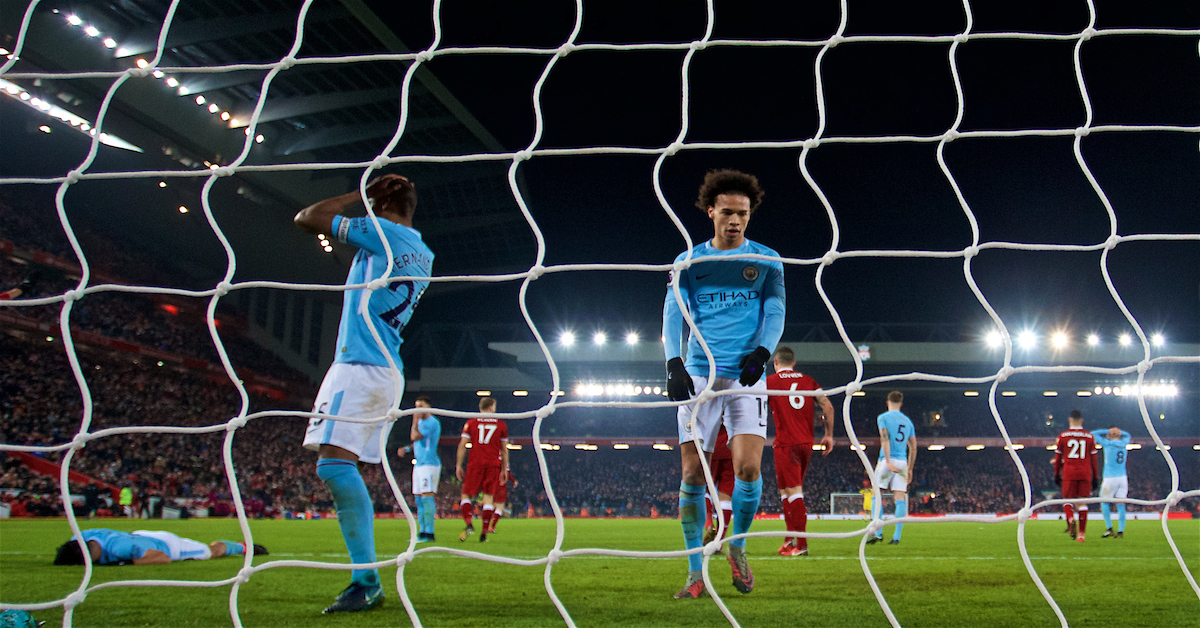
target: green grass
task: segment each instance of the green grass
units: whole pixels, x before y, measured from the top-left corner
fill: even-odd
[[[1058,622],[1024,570],[1016,544],[1016,524],[927,523],[906,525],[901,546],[868,546],[870,566],[897,619],[905,626],[1053,626]],[[1087,544],[1077,544],[1062,534],[1062,522],[1029,522],[1027,544],[1036,568],[1072,626],[1196,626],[1200,604],[1173,557],[1157,521],[1129,521],[1125,539],[1100,539],[1104,522],[1093,519]],[[752,595],[739,595],[729,582],[729,568],[719,556],[712,565],[715,584],[734,615],[746,626],[887,626],[857,561],[858,540],[813,540],[811,557],[782,559],[774,555],[780,541],[752,539],[747,545],[758,584]],[[565,558],[553,568],[553,585],[579,626],[718,626],[727,623],[711,600],[677,601],[670,598],[684,583],[685,560],[578,557]],[[425,626],[557,626],[564,625],[543,587],[543,567],[511,566],[435,553],[419,555],[404,571],[408,590]],[[255,574],[239,591],[239,614],[245,626],[395,626],[409,623],[395,590],[395,568],[382,571],[388,598],[384,608],[359,615],[321,617],[319,612],[349,581],[345,571],[276,567]],[[229,586],[208,589],[121,587],[92,592],[74,614],[74,626],[229,626]],[[54,548],[70,535],[64,520],[0,520],[0,601],[14,603],[46,601],[66,595],[79,585],[83,568],[51,566]],[[674,520],[568,520],[564,548],[602,547],[636,550],[681,549],[679,526]],[[270,548],[272,555],[256,559],[256,564],[278,559],[346,561],[336,521],[253,521],[254,539]],[[488,544],[457,542],[460,520],[440,520],[437,525],[439,545],[519,558],[539,558],[553,546],[553,520],[504,520]],[[240,557],[157,566],[97,567],[91,583],[140,579],[213,580],[234,576],[242,564]],[[159,528],[202,541],[241,538],[236,520],[192,520],[180,521],[90,521],[84,527]],[[1171,530],[1193,573],[1200,573],[1200,520],[1171,521]],[[376,533],[381,557],[405,550],[407,526],[403,521],[379,520]],[[813,521],[810,532],[852,530],[858,523]],[[62,610],[35,611],[48,627],[61,624]],[[759,521],[754,530],[780,530],[783,523]]]

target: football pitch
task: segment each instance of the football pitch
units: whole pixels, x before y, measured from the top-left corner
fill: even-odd
[[[905,626],[961,626],[985,622],[988,628],[1059,625],[1025,570],[1016,543],[1016,524],[928,523],[906,525],[902,544],[867,546],[869,564],[898,621]],[[1129,521],[1124,539],[1102,539],[1103,521],[1093,518],[1086,544],[1069,540],[1060,521],[1030,521],[1026,538],[1034,565],[1072,626],[1200,626],[1200,604],[1170,551],[1158,521]],[[724,557],[716,556],[711,568],[718,591],[743,626],[888,626],[858,564],[858,539],[812,540],[810,557],[782,558],[775,555],[780,539],[750,539],[747,549],[758,584],[750,595],[740,595],[732,586]],[[563,558],[551,571],[554,588],[579,626],[719,626],[728,624],[711,599],[677,601],[671,597],[684,583],[686,559],[640,559],[585,556]],[[406,568],[405,578],[411,598],[425,626],[564,626],[543,587],[544,566],[512,566],[439,553],[424,553]],[[387,598],[384,607],[361,614],[322,616],[320,612],[348,582],[348,572],[285,567],[258,572],[239,590],[239,613],[244,626],[320,626],[361,628],[410,624],[395,589],[396,568],[381,570]],[[92,592],[74,613],[74,626],[228,626],[229,586],[210,588],[117,587]],[[65,520],[1,520],[0,525],[0,601],[15,603],[44,601],[68,595],[80,582],[83,567],[53,567],[54,548],[70,536]],[[657,520],[567,520],[564,549],[595,547],[631,550],[676,550],[683,545],[676,520]],[[256,542],[268,546],[272,555],[255,558],[255,565],[274,560],[347,561],[336,521],[266,521],[251,522]],[[543,558],[553,545],[554,520],[504,520],[488,543],[457,541],[461,520],[438,520],[436,545],[525,559]],[[233,577],[241,566],[241,557],[153,566],[97,567],[91,584],[120,580],[216,580]],[[165,529],[200,541],[241,538],[236,519],[167,521],[103,520],[82,522],[84,528]],[[1169,526],[1193,574],[1200,574],[1200,520],[1175,520]],[[381,558],[405,550],[409,530],[403,520],[378,520],[375,529]],[[838,532],[857,528],[860,522],[812,521],[810,532]],[[61,625],[61,608],[33,613],[49,627]],[[754,531],[782,530],[782,521],[757,521]]]

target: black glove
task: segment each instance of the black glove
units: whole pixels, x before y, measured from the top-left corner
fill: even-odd
[[[765,372],[765,363],[769,359],[771,354],[766,348],[759,346],[752,352],[743,357],[739,363],[739,368],[742,370],[738,381],[744,386],[750,386],[756,383],[761,379]]]
[[[1054,479],[1056,486],[1061,487],[1062,485],[1062,477],[1059,473],[1054,476]]]
[[[695,393],[693,381],[685,368],[682,358],[673,358],[666,363],[667,373],[667,387],[669,401],[685,401],[691,398]]]
[[[1092,491],[1096,491],[1099,489],[1100,485],[1100,478],[1094,476],[1092,480]]]

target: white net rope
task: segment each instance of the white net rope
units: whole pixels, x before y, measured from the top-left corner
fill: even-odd
[[[1031,484],[996,404],[998,386],[1013,375],[1058,373],[1137,374],[1137,401],[1142,420],[1171,472],[1171,493],[1163,500],[1085,498],[1074,503],[1111,502],[1161,507],[1163,531],[1185,579],[1200,598],[1200,586],[1182,558],[1167,523],[1167,514],[1182,499],[1200,496],[1200,489],[1181,491],[1177,466],[1150,419],[1142,386],[1146,373],[1158,363],[1200,363],[1200,356],[1152,356],[1150,339],[1125,305],[1109,274],[1108,255],[1127,242],[1200,241],[1200,234],[1119,234],[1115,210],[1082,155],[1081,144],[1091,133],[1200,133],[1200,126],[1148,125],[1092,125],[1092,108],[1080,61],[1080,49],[1094,37],[1145,35],[1200,38],[1200,30],[1149,28],[1097,30],[1095,6],[1088,0],[1089,26],[1074,35],[1021,32],[973,33],[971,2],[962,0],[966,26],[959,34],[938,36],[844,36],[848,14],[847,1],[841,1],[838,31],[826,39],[812,41],[711,39],[717,14],[712,0],[708,0],[705,36],[689,43],[575,44],[584,20],[582,0],[575,0],[574,29],[558,48],[483,47],[441,48],[440,0],[433,2],[433,44],[417,53],[298,58],[311,0],[306,0],[297,15],[294,43],[288,53],[276,63],[173,67],[159,66],[179,1],[173,0],[161,25],[154,56],[147,66],[118,72],[9,73],[20,54],[39,0],[33,0],[25,13],[13,54],[0,70],[7,79],[112,79],[92,126],[96,131],[85,159],[64,176],[47,178],[0,178],[0,184],[58,185],[55,201],[60,223],[83,269],[77,287],[55,297],[0,302],[6,308],[62,303],[59,323],[66,354],[81,393],[83,410],[78,432],[70,442],[52,446],[0,445],[0,451],[63,452],[59,487],[71,531],[81,533],[69,502],[68,474],[72,457],[91,440],[133,433],[203,434],[225,431],[222,460],[246,546],[254,544],[233,465],[232,446],[239,427],[270,417],[317,417],[314,413],[277,410],[249,413],[249,397],[226,352],[214,321],[218,301],[232,290],[255,288],[334,291],[385,288],[387,279],[351,286],[257,281],[232,283],[238,258],[213,215],[209,193],[218,179],[239,172],[305,170],[361,170],[360,193],[366,199],[366,184],[375,170],[401,163],[509,162],[508,183],[537,244],[536,262],[523,273],[428,277],[431,282],[520,282],[519,307],[549,366],[554,390],[562,389],[559,371],[525,304],[528,287],[545,274],[581,271],[680,271],[708,258],[690,258],[675,264],[587,264],[543,265],[547,245],[516,183],[521,163],[538,156],[604,154],[657,155],[652,178],[657,199],[691,251],[693,240],[662,191],[660,173],[665,160],[681,151],[747,149],[801,149],[798,169],[827,212],[833,241],[823,257],[808,259],[746,255],[735,257],[815,267],[815,287],[855,365],[856,377],[844,385],[818,392],[827,396],[843,395],[842,422],[867,474],[873,469],[851,426],[851,396],[866,386],[915,381],[989,385],[988,406],[1022,480],[1025,507],[1005,517],[956,515],[932,519],[904,517],[893,522],[926,523],[961,521],[984,523],[1018,522],[1017,541],[1026,570],[1063,627],[1068,621],[1031,562],[1025,543],[1025,524],[1037,509],[1057,508],[1068,501],[1054,498],[1033,505]],[[72,340],[69,320],[74,301],[101,292],[153,293],[208,298],[207,325],[222,364],[242,402],[239,414],[223,423],[196,427],[136,426],[91,431],[93,401]],[[863,363],[822,283],[824,269],[844,258],[963,259],[963,279],[1002,334],[1004,349],[1003,366],[991,376],[968,378],[918,372],[864,378]],[[223,281],[203,291],[114,284],[90,285],[89,264],[67,216],[63,198],[71,185],[90,179],[205,177],[201,200],[206,219],[225,250],[228,263]],[[1076,366],[1012,366],[1013,336],[975,282],[971,262],[982,250],[1101,251],[1099,270],[1110,295],[1138,337],[1143,359],[1121,367]],[[267,70],[240,155],[225,166],[202,172],[177,171],[90,172],[110,104],[123,83],[159,70],[175,73],[217,73],[250,70]],[[981,241],[976,217],[943,157],[944,145],[961,138],[1012,138],[1025,136],[1072,137],[1077,165],[1108,213],[1110,235],[1104,241],[1081,245]],[[938,165],[971,227],[971,245],[959,250],[839,250],[840,223],[834,208],[807,167],[809,153],[825,143],[936,143]],[[361,63],[372,61],[409,62],[401,90],[401,111],[394,135],[377,158],[369,162],[245,165],[271,85],[278,74],[300,65]],[[538,148],[543,134],[542,88],[560,58],[586,50],[683,50],[680,125],[675,141],[660,148],[601,146],[557,149]],[[517,152],[390,156],[406,131],[411,80],[420,65],[440,56],[486,54],[535,55],[548,59],[532,92],[536,132],[526,148]],[[397,566],[397,590],[414,627],[422,624],[403,583],[406,565],[425,553],[440,552],[512,565],[543,566],[546,592],[568,626],[576,625],[551,582],[554,565],[565,558],[586,555],[638,558],[684,557],[697,551],[705,554],[703,577],[709,594],[732,626],[740,625],[711,583],[708,559],[724,542],[747,537],[860,538],[859,559],[864,575],[890,624],[900,625],[873,576],[865,554],[866,540],[883,526],[877,518],[861,529],[843,533],[756,532],[734,535],[696,550],[649,552],[586,548],[563,551],[564,519],[553,490],[540,436],[543,421],[560,407],[672,407],[678,402],[561,402],[553,395],[536,411],[500,415],[506,419],[533,419],[534,449],[556,524],[554,546],[543,559],[523,560],[443,547],[416,548],[417,525],[389,465],[382,465],[393,495],[407,517],[411,539],[405,552],[371,564],[334,564],[316,561],[272,560],[254,566],[249,552],[235,577],[210,581],[160,580],[115,581],[92,585],[93,566],[87,553],[84,574],[77,590],[63,598],[34,604],[0,603],[0,607],[33,610],[63,607],[65,627],[71,625],[73,609],[93,591],[117,586],[230,587],[229,610],[233,625],[241,627],[238,603],[239,588],[262,570],[295,567],[338,569]],[[926,136],[825,137],[826,111],[822,79],[823,58],[832,47],[863,42],[949,43],[948,63],[958,99],[955,123],[942,134]],[[815,135],[802,141],[686,142],[689,126],[689,69],[694,57],[708,48],[733,46],[819,48],[813,68],[819,121]],[[987,39],[1075,41],[1073,60],[1078,89],[1087,116],[1080,128],[958,131],[966,105],[956,59],[962,44]],[[683,304],[676,272],[671,285],[688,325],[712,363],[712,355]],[[338,419],[374,423],[395,421],[414,412],[393,410],[387,416]],[[700,403],[731,391],[713,392],[710,385],[697,396]],[[438,410],[442,417],[470,418],[479,413]],[[717,495],[708,464],[703,466],[710,495]],[[387,238],[382,238],[388,260],[387,277],[394,268]],[[388,356],[398,391],[401,384],[397,364]],[[380,223],[368,206],[367,211],[377,230]],[[881,499],[878,483],[872,497]]]

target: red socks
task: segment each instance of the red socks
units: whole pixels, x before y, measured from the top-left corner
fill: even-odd
[[[1074,509],[1073,504],[1064,504],[1064,512],[1066,520],[1070,522],[1074,520]]]
[[[1088,514],[1089,510],[1087,506],[1082,506],[1079,510],[1079,534],[1082,535],[1086,533],[1086,530],[1088,518]]]
[[[805,532],[807,527],[807,509],[803,496],[792,499],[785,498],[783,501],[783,511],[787,531]],[[802,549],[807,548],[807,539],[803,538],[795,538],[792,542],[798,547]]]
[[[473,507],[473,503],[469,501],[463,501],[461,504],[461,514],[466,526],[472,525]]]
[[[722,502],[722,516],[724,524],[724,534],[721,538],[723,539],[729,536],[731,529],[731,520],[733,512],[731,504],[728,502]],[[726,504],[730,504],[727,509]]]
[[[482,529],[485,534],[488,531],[493,519],[494,507],[490,505],[484,505],[482,508],[481,517]]]
[[[494,511],[492,515],[491,523],[489,528],[489,532],[495,532],[496,526],[502,515],[499,511]]]

